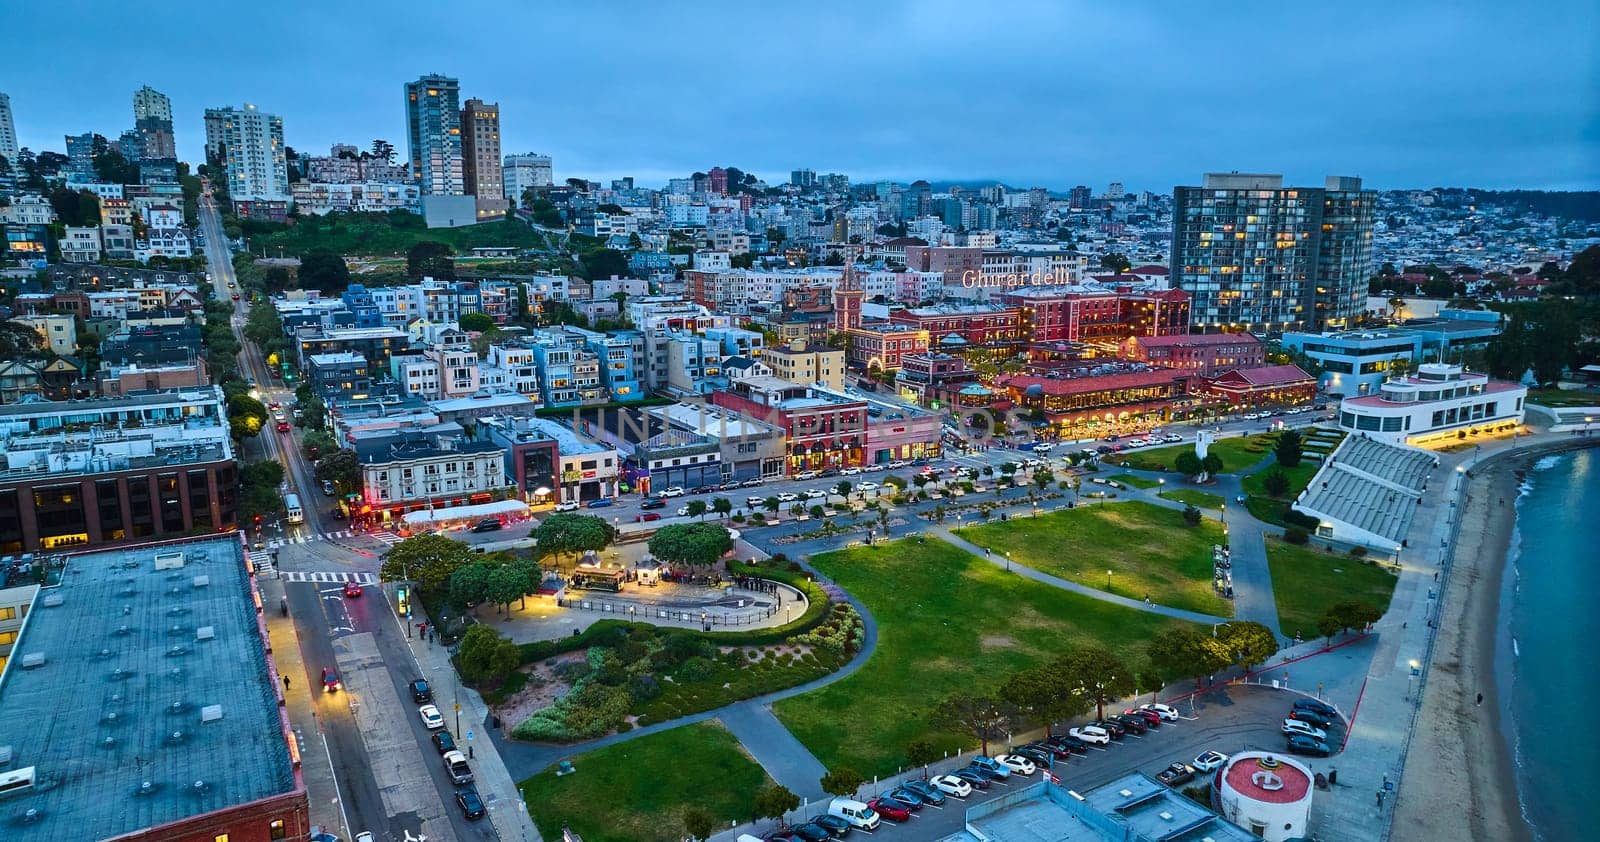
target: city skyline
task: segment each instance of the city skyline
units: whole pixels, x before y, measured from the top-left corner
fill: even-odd
[[[364,146],[379,136],[405,148],[405,116],[396,91],[432,71],[459,79],[464,93],[501,105],[504,151],[552,155],[558,179],[633,176],[646,185],[717,165],[735,165],[777,184],[794,168],[849,174],[853,180],[995,181],[1056,189],[1115,181],[1160,194],[1211,171],[1283,172],[1288,182],[1307,183],[1328,173],[1355,175],[1377,189],[1442,186],[1578,189],[1600,184],[1600,98],[1592,89],[1596,60],[1583,40],[1598,18],[1592,7],[1560,2],[1527,14],[1483,5],[1465,11],[1395,10],[1378,6],[1287,12],[1260,6],[1219,21],[1185,10],[1012,7],[979,21],[949,5],[895,6],[856,14],[843,28],[815,26],[826,11],[759,10],[712,4],[690,20],[656,10],[540,11],[539,32],[583,32],[584,38],[546,37],[534,49],[484,50],[462,30],[440,26],[413,50],[380,49],[416,36],[405,15],[365,22],[360,33],[321,31],[293,14],[227,12],[235,28],[255,35],[230,47],[233,59],[195,72],[190,55],[162,47],[206,36],[207,16],[175,14],[155,26],[130,12],[108,9],[85,21],[86,36],[145,32],[125,60],[139,72],[111,77],[95,61],[60,64],[46,59],[63,44],[36,8],[16,9],[17,29],[46,33],[16,46],[18,60],[6,81],[21,146],[60,150],[63,136],[91,131],[112,137],[126,126],[128,96],[145,84],[171,97],[179,157],[202,161],[203,109],[244,100],[285,118],[288,146],[316,155],[336,141]],[[1536,42],[1538,61],[1473,58],[1460,47]],[[499,32],[530,31],[533,15],[501,10],[495,17]],[[1321,32],[1341,32],[1337,48],[1309,47]],[[78,92],[72,110],[52,107],[63,88]],[[299,43],[292,66],[276,44]],[[1256,49],[1221,48],[1252,40]]]

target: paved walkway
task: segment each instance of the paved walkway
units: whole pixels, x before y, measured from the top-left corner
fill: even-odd
[[[1014,561],[1009,566],[1012,572],[1043,584],[1128,608],[1208,625],[1223,622],[1227,622],[1232,618],[1222,617],[1153,604],[1113,594],[1045,573]],[[1008,562],[1004,557],[996,557],[986,553],[985,549],[957,536],[944,526],[932,525],[927,532],[972,555],[1003,569],[1008,567]]]
[[[769,704],[744,702],[723,709],[719,715],[720,720],[765,770],[771,778],[803,799],[820,800],[826,796],[819,782],[827,770],[814,756],[774,715]]]
[[[310,823],[329,829],[338,829],[343,836],[349,833],[339,802],[340,795],[333,774],[330,757],[315,714],[314,691],[305,685],[306,669],[293,620],[283,615],[279,607],[284,594],[282,581],[271,575],[262,575],[257,578],[264,606],[262,611],[272,647],[272,655],[280,676],[289,676],[290,684],[282,695],[302,760],[301,769],[307,787]]]

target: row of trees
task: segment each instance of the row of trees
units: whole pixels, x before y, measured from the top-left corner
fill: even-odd
[[[1502,333],[1489,342],[1482,359],[1490,376],[1517,381],[1530,371],[1539,384],[1549,384],[1558,381],[1564,370],[1573,369],[1600,361],[1600,341],[1593,338],[1600,334],[1600,301],[1549,300],[1508,307],[1508,319]]]

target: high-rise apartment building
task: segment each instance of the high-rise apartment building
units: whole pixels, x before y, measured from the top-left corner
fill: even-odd
[[[133,106],[136,132],[141,136],[143,157],[156,159],[175,158],[175,145],[170,101],[167,96],[146,85],[135,91],[133,95]]]
[[[422,195],[465,195],[465,185],[462,149],[461,118],[458,80],[437,75],[427,75],[405,85],[409,155],[413,179],[418,180]]]
[[[16,134],[10,99],[7,94],[0,92],[0,157],[4,157],[8,163],[14,164],[19,154],[19,147]]]
[[[260,111],[256,105],[246,103],[241,110],[230,107],[207,109],[205,113],[208,157],[215,149],[226,169],[230,197],[235,200],[287,200],[290,195],[288,183],[282,118]]]
[[[502,169],[504,196],[515,203],[520,203],[523,192],[531,187],[545,187],[553,185],[553,171],[551,156],[528,153],[504,156]]]
[[[498,201],[505,198],[501,154],[499,104],[468,99],[460,112],[461,138],[465,192],[478,198]]]
[[[1202,186],[1175,188],[1172,284],[1192,294],[1191,319],[1198,332],[1316,330],[1346,326],[1361,310],[1372,259],[1372,236],[1376,191],[1362,190],[1359,178],[1329,177],[1324,188],[1284,188],[1281,174],[1207,173]]]

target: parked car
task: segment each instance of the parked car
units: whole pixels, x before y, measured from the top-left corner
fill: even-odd
[[[997,756],[995,762],[1014,773],[1026,776],[1037,774],[1037,766],[1033,760],[1021,755],[1013,753]]]
[[[847,835],[853,826],[849,822],[839,817],[825,814],[812,819],[813,823],[830,832],[836,838],[841,838]]]
[[[664,498],[656,497],[645,499],[641,504],[640,508],[644,510],[664,509],[668,504]]]
[[[828,815],[841,819],[853,827],[869,832],[875,830],[880,825],[880,816],[867,804],[851,798],[843,797],[837,797],[830,802],[827,811]]]
[[[1091,745],[1107,745],[1111,740],[1110,733],[1098,727],[1088,726],[1074,728],[1069,731],[1070,736],[1078,740]]]
[[[862,474],[862,469],[858,467],[847,467],[838,471],[839,475],[844,476],[854,476]]]
[[[1070,749],[1063,745],[1059,745],[1043,740],[1024,745],[1023,748],[1046,756],[1064,760],[1069,758],[1072,753]]]
[[[442,754],[442,761],[449,776],[454,784],[461,785],[473,782],[473,775],[467,762],[466,756],[458,750],[453,750]]]
[[[493,531],[497,531],[503,528],[504,524],[498,518],[487,518],[480,521],[473,526],[471,530],[474,533],[483,533]]]
[[[1155,712],[1163,721],[1176,721],[1181,718],[1179,712],[1174,708],[1164,704],[1154,703],[1150,703],[1139,706],[1143,710]]]
[[[1016,755],[1027,759],[1037,767],[1048,767],[1054,758],[1063,760],[1070,755],[1064,748],[1053,751],[1046,747],[1035,745],[1027,745],[1014,748],[1012,753]]]
[[[793,479],[800,481],[804,481],[818,478],[818,473],[815,471],[802,471],[793,475]]]
[[[1200,754],[1193,760],[1191,765],[1200,772],[1210,772],[1222,767],[1230,759],[1228,755],[1212,750],[1208,750]]]
[[[1124,710],[1124,715],[1136,717],[1144,720],[1150,728],[1159,728],[1162,723],[1163,719],[1160,714],[1154,711],[1141,708],[1133,708]]]
[[[808,822],[790,828],[790,832],[799,840],[803,842],[825,842],[833,837],[828,830],[813,823]]]
[[[430,730],[436,730],[443,729],[445,725],[442,715],[437,707],[431,704],[419,706],[418,713],[420,718],[425,727]]]
[[[943,792],[929,782],[920,780],[910,780],[905,782],[897,789],[890,794],[896,798],[905,801],[904,794],[908,793],[921,799],[922,803],[936,806],[941,805],[945,802],[945,796]]]
[[[1194,769],[1184,763],[1176,762],[1161,771],[1156,777],[1160,783],[1175,788],[1194,779],[1195,775]]]
[[[854,489],[861,492],[875,491],[879,489],[880,485],[877,483],[868,481],[859,483]]]
[[[807,499],[819,499],[826,498],[829,494],[825,491],[814,489],[809,489],[803,492],[803,496]]]
[[[967,798],[973,793],[973,787],[970,782],[954,775],[941,775],[933,778],[930,783],[942,793],[959,798]]]
[[[760,508],[764,506],[766,498],[759,496],[752,495],[752,496],[747,497],[745,502],[747,507],[753,509]]]
[[[336,496],[336,489],[332,482],[328,480],[321,481],[322,490],[325,495],[331,497]]]
[[[1326,739],[1326,732],[1307,723],[1294,719],[1285,719],[1280,731],[1287,736],[1302,735],[1310,737],[1320,741]]]
[[[797,494],[790,492],[783,492],[776,495],[777,499],[781,502],[794,502],[799,500],[799,496]]]
[[[601,497],[590,501],[585,505],[590,509],[595,509],[609,507],[613,506],[613,499]]]
[[[701,485],[690,489],[689,493],[696,495],[712,493],[717,490],[716,487],[709,485]]]
[[[992,779],[980,770],[974,767],[969,766],[952,771],[949,775],[965,781],[974,789],[987,790],[992,786]]]
[[[979,754],[970,761],[969,766],[975,768],[989,776],[998,779],[1008,779],[1012,771],[1010,767],[1000,762],[998,758],[992,758]]]
[[[344,583],[342,590],[343,596],[347,598],[357,598],[362,595],[363,589],[361,585],[352,581]]]
[[[483,818],[486,814],[484,805],[476,790],[472,786],[456,791],[455,799],[463,814],[469,820],[475,820]]]
[[[554,507],[554,512],[567,512],[576,511],[581,508],[580,504],[575,501],[570,502],[564,502],[556,504]]]
[[[867,802],[869,807],[884,819],[896,822],[902,822],[909,821],[911,817],[911,807],[891,797],[885,796]]]
[[[441,754],[451,751],[456,750],[456,746],[453,737],[448,731],[440,730],[432,735],[431,740],[437,751]]]
[[[1082,740],[1069,734],[1049,736],[1046,741],[1052,744],[1066,749],[1073,753],[1082,754],[1086,753],[1089,745]]]
[[[753,479],[746,480],[739,484],[740,487],[748,488],[761,486],[765,480],[761,478],[751,478]]]
[[[1325,730],[1329,728],[1331,724],[1330,720],[1319,713],[1308,709],[1293,709],[1290,714],[1290,718],[1307,724],[1317,728]]]
[[[636,516],[636,522],[648,522],[659,521],[662,517],[660,513],[654,512],[643,512]]]
[[[1296,734],[1289,737],[1287,741],[1287,749],[1290,753],[1322,757],[1327,757],[1332,754],[1332,750],[1326,742],[1309,736]]]
[[[672,498],[684,496],[685,492],[684,488],[677,486],[673,486],[667,488],[660,492],[660,496],[664,498]]]
[[[1127,728],[1120,723],[1113,720],[1108,719],[1089,723],[1090,726],[1099,728],[1107,732],[1110,737],[1114,740],[1120,740],[1127,733]]]
[[[1149,729],[1149,724],[1141,717],[1123,714],[1110,716],[1106,721],[1120,725],[1129,732],[1137,736],[1143,736]]]
[[[799,837],[790,832],[784,831],[780,831],[764,838],[763,842],[797,842]]]
[[[415,702],[419,704],[430,702],[433,697],[431,688],[427,681],[423,679],[416,679],[410,683],[409,688]]]
[[[1336,709],[1324,702],[1311,698],[1299,698],[1293,704],[1293,710],[1308,710],[1319,714],[1331,720],[1338,716]]]

